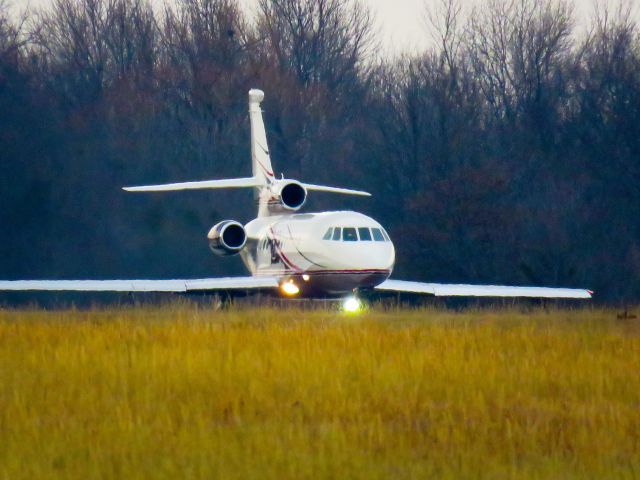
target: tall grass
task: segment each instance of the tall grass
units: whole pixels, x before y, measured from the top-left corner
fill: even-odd
[[[361,316],[346,316],[334,312],[258,309],[217,312],[188,304],[86,311],[0,311],[0,479],[69,478],[207,478],[366,478],[558,478],[640,478],[640,324],[633,320],[618,321],[610,311],[473,311],[458,313],[436,310],[369,312]]]

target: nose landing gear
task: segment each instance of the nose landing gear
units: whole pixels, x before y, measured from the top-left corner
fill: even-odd
[[[344,299],[342,305],[342,311],[349,313],[357,313],[363,310],[365,306],[362,300],[358,296],[357,289],[354,289],[352,294]]]

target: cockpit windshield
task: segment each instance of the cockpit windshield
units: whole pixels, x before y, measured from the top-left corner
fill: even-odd
[[[385,241],[384,237],[382,233],[381,229],[377,228],[372,228],[373,237],[375,241]]]
[[[369,228],[358,228],[359,239],[362,241],[370,241],[372,240],[371,233]]]
[[[355,228],[351,228],[347,227],[348,228],[343,228],[343,241],[358,241],[358,236]]]
[[[323,236],[323,240],[356,242],[361,241],[389,242],[390,238],[384,230],[380,228],[357,227],[329,227]]]

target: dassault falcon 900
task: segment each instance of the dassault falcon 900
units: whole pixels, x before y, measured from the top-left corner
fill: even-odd
[[[264,98],[262,90],[253,89],[249,93],[249,110],[251,133],[252,177],[189,182],[123,188],[131,192],[153,192],[195,189],[254,188],[259,204],[257,218],[244,225],[234,220],[225,220],[212,227],[208,234],[209,246],[214,253],[222,256],[239,255],[252,275],[246,277],[158,280],[40,280],[0,281],[0,290],[112,291],[131,292],[188,292],[250,290],[272,291],[287,297],[345,297],[371,290],[419,293],[440,296],[591,298],[592,291],[582,289],[424,283],[389,279],[395,262],[394,245],[382,225],[370,217],[351,211],[339,211],[316,213],[297,213],[304,205],[308,192],[319,191],[351,195],[370,196],[368,192],[303,183],[297,180],[276,177],[273,172],[260,105]]]

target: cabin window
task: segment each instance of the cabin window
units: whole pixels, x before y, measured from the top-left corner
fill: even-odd
[[[362,228],[358,228],[358,232],[360,240],[363,241],[371,241],[372,239],[370,229],[365,227],[360,227]]]
[[[343,228],[343,241],[358,241],[358,237],[355,228]]]
[[[333,235],[332,240],[337,241],[335,240],[339,241],[341,238],[341,227],[336,227],[333,232]]]
[[[385,241],[384,237],[381,230],[378,228],[372,228],[373,239],[378,242],[382,242]]]
[[[323,240],[331,240],[333,232],[333,227],[330,227],[326,232],[324,236],[323,235]]]

